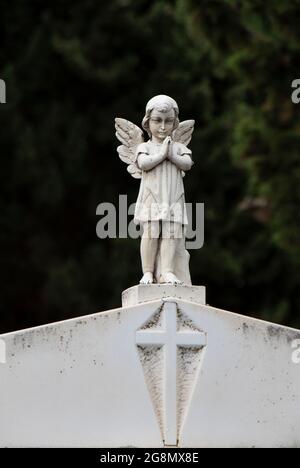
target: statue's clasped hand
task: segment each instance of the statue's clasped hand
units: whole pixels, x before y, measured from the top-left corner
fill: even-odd
[[[169,158],[170,154],[171,141],[172,141],[170,136],[169,136],[167,137],[166,137],[162,144],[161,149],[161,154],[164,159]]]

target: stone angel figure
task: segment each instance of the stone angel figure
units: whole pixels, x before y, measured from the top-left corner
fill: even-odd
[[[135,208],[134,220],[135,224],[142,224],[143,230],[140,247],[143,276],[140,283],[145,284],[157,283],[186,284],[191,284],[189,268],[189,254],[185,247],[185,233],[188,222],[185,201],[183,179],[184,173],[192,168],[193,162],[191,156],[191,150],[186,147],[190,142],[194,126],[194,120],[189,120],[179,123],[178,115],[179,111],[177,103],[171,97],[164,95],[158,95],[148,101],[142,126],[149,136],[149,141],[144,141],[143,133],[141,129],[131,122],[121,118],[115,118],[116,135],[122,145],[117,148],[120,159],[128,165],[127,170],[135,178],[141,179],[140,188]]]

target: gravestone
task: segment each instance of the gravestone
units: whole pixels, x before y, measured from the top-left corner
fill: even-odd
[[[0,335],[0,447],[7,447],[253,447],[300,447],[300,365],[292,361],[293,345],[300,337],[300,331],[218,309],[205,304],[205,287],[178,285],[140,285],[123,292],[123,307],[69,320]]]

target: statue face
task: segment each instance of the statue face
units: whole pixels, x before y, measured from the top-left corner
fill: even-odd
[[[164,112],[153,109],[150,116],[149,123],[149,128],[153,138],[161,143],[168,136],[170,136],[173,130],[174,126],[175,118],[175,114],[174,109],[169,110],[171,111]]]

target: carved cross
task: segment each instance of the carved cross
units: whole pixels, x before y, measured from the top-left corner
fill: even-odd
[[[202,347],[206,345],[206,334],[197,330],[177,331],[177,307],[175,302],[165,302],[163,312],[163,330],[138,330],[136,333],[136,344],[142,346],[148,345],[155,346],[164,346],[164,409],[165,445],[177,445],[177,347]]]

